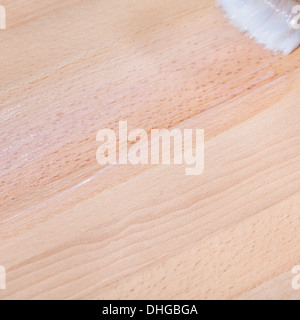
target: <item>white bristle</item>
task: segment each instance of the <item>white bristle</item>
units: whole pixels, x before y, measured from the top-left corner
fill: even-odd
[[[268,49],[286,54],[288,54],[297,48],[300,44],[300,29],[296,28],[300,21],[297,21],[295,11],[293,14],[293,8],[300,3],[290,0],[218,0],[220,4],[224,9],[229,17],[233,21],[244,31],[246,32],[259,43],[265,45]]]

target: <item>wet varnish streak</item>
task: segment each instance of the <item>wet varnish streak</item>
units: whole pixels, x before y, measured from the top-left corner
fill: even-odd
[[[52,1],[50,5],[38,0],[19,1],[18,5],[2,0],[9,18],[6,30],[1,30],[0,134],[0,263],[6,270],[6,290],[0,292],[0,298],[107,298],[185,299],[200,298],[299,298],[300,292],[292,289],[292,267],[300,264],[299,173],[299,50],[285,58],[272,54],[245,37],[227,21],[213,5],[213,1],[183,0],[154,0]],[[96,132],[103,128],[117,129],[118,121],[127,120],[129,128],[142,128],[149,133],[152,128],[206,129],[205,170],[202,176],[185,176],[182,166],[113,166],[100,167],[96,160]]]

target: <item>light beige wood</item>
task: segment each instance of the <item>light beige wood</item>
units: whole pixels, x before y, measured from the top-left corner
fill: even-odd
[[[7,270],[7,291],[0,291],[1,299],[278,299],[300,299],[300,292],[292,289],[292,267],[300,264],[300,172],[299,167],[300,135],[299,50],[287,57],[271,53],[244,36],[228,22],[210,0],[89,0],[84,1],[2,0],[8,15],[7,30],[1,30],[0,67],[0,176],[0,262]],[[104,128],[117,129],[119,120],[127,120],[130,128],[177,128],[206,129],[205,172],[200,176],[185,176],[183,166],[99,166],[96,160],[96,132]]]

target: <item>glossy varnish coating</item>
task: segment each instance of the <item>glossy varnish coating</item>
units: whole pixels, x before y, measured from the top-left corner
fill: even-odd
[[[142,298],[149,299],[300,298],[300,292],[292,289],[292,267],[300,263],[300,178],[299,159],[300,143],[299,72],[300,50],[286,57],[266,51],[232,27],[210,0],[185,0],[110,0],[70,1],[21,0],[16,2],[2,0],[8,15],[7,29],[0,32],[0,158],[0,262],[7,270],[7,290],[0,292],[0,298],[60,299]],[[205,170],[202,176],[185,176],[184,166],[98,166],[96,159],[96,132],[104,128],[117,129],[119,120],[127,120],[129,129],[142,128],[149,132],[153,128],[200,128],[206,131]]]

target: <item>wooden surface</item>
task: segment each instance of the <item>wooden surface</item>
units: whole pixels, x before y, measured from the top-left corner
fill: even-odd
[[[300,299],[300,292],[292,289],[292,268],[300,263],[300,171],[299,167],[300,135],[300,49],[286,58],[265,50],[231,26],[211,0],[21,0],[15,1],[1,0],[7,11],[7,30],[1,30],[0,65],[0,175],[0,262],[7,270],[7,291],[0,291],[1,299],[270,299]],[[96,160],[96,132],[104,128],[117,129],[119,120],[127,120],[130,128],[180,128],[205,129],[205,170],[202,176],[185,176],[183,166],[99,166]]]

